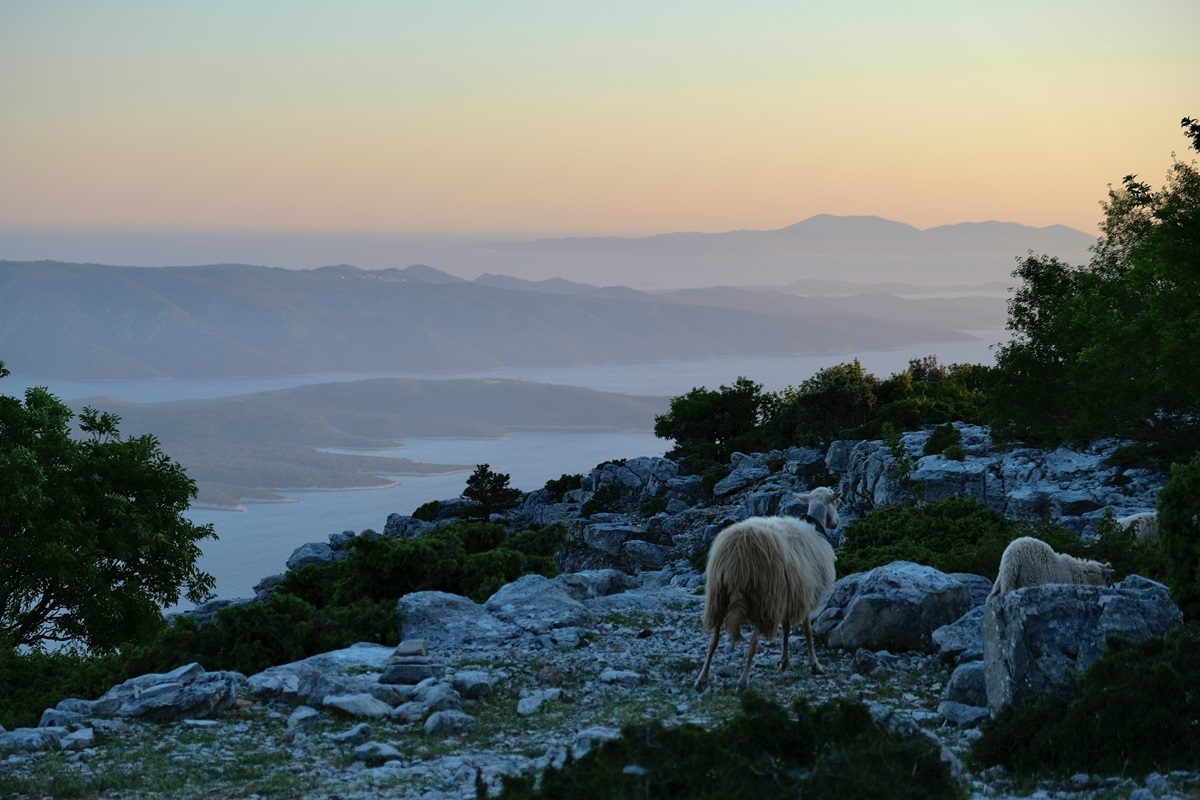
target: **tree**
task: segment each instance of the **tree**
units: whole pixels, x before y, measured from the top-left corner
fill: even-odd
[[[780,395],[772,415],[771,426],[778,431],[784,446],[795,444],[818,445],[825,448],[835,439],[853,434],[854,429],[868,421],[877,404],[876,392],[879,383],[875,376],[865,370],[857,358],[851,362],[835,365],[818,371],[798,387],[786,387]]]
[[[522,492],[518,489],[509,487],[510,474],[492,472],[489,464],[478,464],[472,475],[468,477],[462,497],[479,502],[481,516],[486,519],[493,513],[499,513],[514,507],[520,499]]]
[[[1171,477],[1158,496],[1158,536],[1167,557],[1168,571],[1167,581],[1171,587],[1173,598],[1188,618],[1194,619],[1200,616],[1200,453],[1187,463],[1172,464]]]
[[[78,418],[82,439],[71,438],[72,410],[43,388],[30,388],[22,400],[0,395],[0,646],[39,645],[48,641],[76,641],[95,651],[109,651],[121,645],[146,639],[162,624],[161,607],[177,602],[182,591],[195,603],[212,594],[213,578],[196,568],[200,540],[216,537],[211,526],[196,526],[181,516],[197,489],[182,467],[162,453],[154,436],[120,437],[117,416],[85,408]],[[10,374],[0,361],[0,379]]]
[[[993,431],[1002,437],[1026,439],[1045,443],[1113,434],[1132,437],[1153,444],[1164,458],[1186,458],[1200,446],[1200,290],[1200,176],[1194,164],[1175,161],[1159,191],[1129,174],[1118,189],[1110,189],[1099,239],[1087,267],[1075,267],[1046,256],[1028,256],[1014,273],[1023,282],[1008,305],[1012,341],[998,349],[998,377],[992,386]],[[1195,146],[1200,147],[1200,128],[1187,118],[1182,125]]]
[[[693,388],[686,394],[672,398],[668,412],[655,418],[655,435],[660,438],[673,439],[677,445],[667,456],[678,459],[687,459],[724,464],[739,449],[752,449],[757,443],[758,428],[768,416],[775,400],[774,395],[762,391],[762,385],[744,377],[738,377],[732,386],[721,385],[716,391],[700,387]]]

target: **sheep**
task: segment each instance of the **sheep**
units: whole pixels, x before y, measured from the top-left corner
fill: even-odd
[[[1139,544],[1143,544],[1156,538],[1157,534],[1157,511],[1145,511],[1116,518],[1115,523],[1122,529],[1128,529],[1132,531],[1134,541]]]
[[[755,627],[738,687],[745,690],[761,634],[772,640],[780,624],[783,631],[780,670],[786,670],[790,664],[788,643],[792,621],[803,620],[809,662],[814,675],[823,671],[816,657],[810,615],[829,594],[835,579],[835,555],[832,547],[818,528],[833,528],[839,523],[835,504],[841,495],[823,486],[799,497],[810,504],[804,520],[787,517],[751,517],[724,530],[714,539],[707,561],[703,624],[712,634],[703,667],[694,685],[697,692],[705,688],[723,624],[733,642],[740,641],[742,622],[749,622]]]
[[[1009,543],[1002,555],[997,578],[989,595],[989,600],[1008,591],[1051,583],[1109,585],[1113,574],[1111,565],[1057,553],[1047,543],[1032,537],[1020,537]]]

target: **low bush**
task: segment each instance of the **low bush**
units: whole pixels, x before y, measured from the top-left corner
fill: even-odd
[[[927,440],[923,448],[923,455],[932,455],[942,452],[950,446],[959,444],[962,438],[961,433],[953,424],[948,422],[935,428]]]
[[[435,500],[423,504],[412,512],[412,517],[423,521],[432,522],[437,520],[442,506],[441,501]]]
[[[1047,527],[1033,531],[1022,528],[999,513],[969,498],[950,497],[937,502],[921,505],[897,505],[880,508],[849,524],[837,560],[839,576],[864,571],[897,560],[907,560],[933,567],[944,572],[967,572],[994,578],[1004,549],[1010,541],[1022,535],[1036,535],[1060,552],[1081,552],[1082,546],[1074,535],[1061,529]]]
[[[1042,698],[1016,709],[1008,708],[982,726],[983,735],[972,747],[971,759],[978,768],[1001,764],[1025,779],[1068,775],[1080,772],[1141,776],[1153,771],[1200,770],[1200,691],[1200,625],[1189,623],[1164,636],[1136,644],[1110,639],[1108,651],[1083,674],[1077,698],[1067,702]]]
[[[966,460],[966,450],[959,444],[952,444],[945,448],[941,454],[944,459],[962,462]]]
[[[36,726],[43,711],[66,697],[95,698],[128,676],[122,658],[116,654],[87,656],[74,652],[52,652],[34,651],[21,654],[10,648],[0,648],[0,725],[7,729]]]
[[[580,488],[582,478],[582,474],[567,474],[563,473],[559,478],[547,480],[544,487],[551,497],[554,502],[562,502],[565,493],[572,490]]]
[[[957,798],[962,796],[937,748],[924,738],[905,738],[878,727],[863,704],[840,699],[814,709],[799,701],[789,710],[754,695],[745,696],[741,710],[723,725],[710,730],[691,725],[668,728],[656,722],[625,727],[619,738],[599,746],[579,760],[568,759],[561,769],[548,769],[536,787],[535,777],[505,778],[502,798],[567,798],[571,800],[620,800],[638,798],[692,798],[773,800],[787,798]]]
[[[580,514],[585,517],[589,517],[597,513],[616,511],[622,495],[620,487],[616,484],[607,484],[602,486],[594,492],[591,498],[584,503],[580,510]]]
[[[639,511],[642,516],[650,517],[666,510],[668,502],[666,496],[659,495],[650,498],[640,506]]]

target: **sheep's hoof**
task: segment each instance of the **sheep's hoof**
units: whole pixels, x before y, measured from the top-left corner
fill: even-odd
[[[707,680],[702,678],[698,678],[694,683],[693,687],[695,691],[700,692],[704,691],[707,684]]]
[[[747,678],[746,680],[739,680],[737,686],[738,690],[743,692],[747,690],[749,682]]]
[[[823,667],[817,662],[813,662],[811,666],[812,672],[815,675],[824,675],[825,671]]]
[[[785,660],[780,662],[780,668],[779,666],[781,672],[788,670],[790,666],[790,661]]]

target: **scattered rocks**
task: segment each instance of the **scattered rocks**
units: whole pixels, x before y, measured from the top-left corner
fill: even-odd
[[[383,717],[391,713],[393,707],[369,694],[354,694],[350,695],[329,695],[322,700],[323,705],[353,716],[373,718]]]
[[[429,717],[424,726],[424,733],[429,736],[445,736],[469,734],[474,731],[476,724],[475,718],[461,711],[450,710],[436,712]]]
[[[359,723],[346,731],[339,733],[334,733],[328,734],[327,738],[334,743],[344,745],[358,745],[367,741],[371,734],[370,726],[366,723]]]

